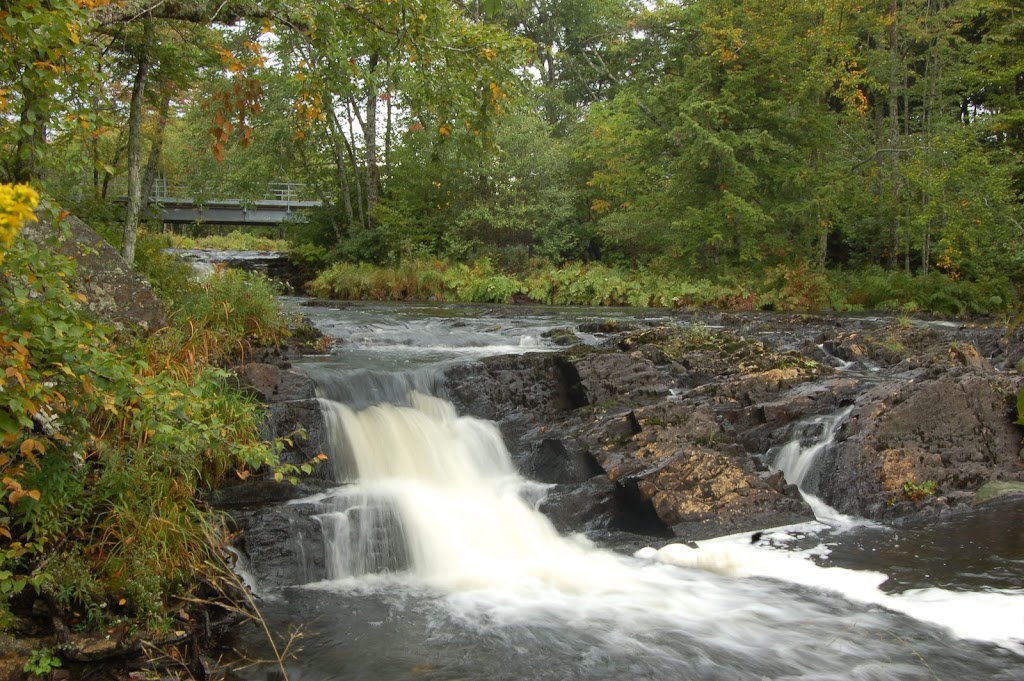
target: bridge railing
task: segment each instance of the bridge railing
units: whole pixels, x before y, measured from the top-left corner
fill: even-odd
[[[273,204],[281,207],[318,205],[319,201],[312,198],[310,188],[305,183],[288,181],[270,182],[261,194],[252,193],[242,197],[222,198],[222,194],[228,193],[213,185],[204,185],[196,187],[170,181],[163,177],[158,177],[155,181],[149,197],[150,202],[201,205],[205,204],[240,205]],[[115,197],[122,198],[127,196],[127,181],[123,177],[113,181],[111,194]]]

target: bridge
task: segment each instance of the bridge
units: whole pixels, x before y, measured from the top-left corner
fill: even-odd
[[[303,183],[287,182],[275,182],[268,185],[262,196],[251,198],[205,198],[197,200],[191,196],[190,190],[183,185],[170,183],[164,178],[157,178],[150,196],[146,217],[157,219],[170,224],[193,224],[197,223],[243,225],[277,225],[287,221],[301,221],[300,212],[304,209],[322,206],[321,202],[307,199],[306,187]],[[122,197],[119,201],[126,202],[126,185],[115,186],[115,192]]]

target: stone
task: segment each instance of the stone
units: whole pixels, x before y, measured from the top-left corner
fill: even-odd
[[[52,220],[43,210],[36,212],[38,222],[28,223],[22,228],[21,237],[30,239],[41,247],[48,248],[56,241],[58,252],[77,260],[77,280],[74,285],[87,297],[86,307],[101,318],[121,327],[137,327],[151,332],[165,326],[167,322],[163,306],[147,280],[132,269],[104,239],[81,220],[69,215],[57,221]]]
[[[518,461],[520,470],[526,477],[540,482],[557,484],[580,483],[603,473],[602,469],[588,452],[584,451],[571,441],[568,448],[563,440],[552,438],[544,438],[533,445],[530,452]]]
[[[985,484],[977,490],[971,503],[974,506],[979,506],[996,500],[1005,498],[1013,495],[1024,496],[1024,482],[1004,481],[993,481]]]
[[[884,520],[896,502],[903,501],[903,483],[919,485],[932,480],[936,485],[938,496],[944,496],[954,505],[966,500],[987,482],[996,479],[1024,482],[1024,459],[1020,456],[1021,430],[1014,422],[1012,400],[1024,383],[1020,377],[996,374],[984,370],[944,371],[934,378],[877,385],[859,398],[847,426],[840,431],[839,442],[822,473],[820,497],[841,512]]]
[[[240,534],[234,546],[245,557],[241,568],[255,580],[255,591],[267,588],[304,584],[324,579],[326,574],[323,535],[321,525],[311,516],[318,510],[314,504],[292,504],[248,511],[232,511],[231,516],[239,528]]]
[[[315,383],[305,374],[294,369],[284,369],[274,364],[259,362],[252,362],[236,367],[234,371],[236,384],[240,387],[248,389],[257,397],[265,403],[272,403],[314,399],[316,395]]]

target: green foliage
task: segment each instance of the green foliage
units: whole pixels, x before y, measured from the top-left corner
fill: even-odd
[[[933,480],[929,480],[919,484],[908,481],[904,481],[902,488],[903,494],[912,501],[918,502],[928,497],[934,496],[937,492],[937,483]]]
[[[523,273],[516,275],[497,270],[489,259],[483,258],[470,265],[435,261],[409,261],[397,268],[383,268],[365,264],[336,263],[308,285],[309,292],[318,297],[350,299],[397,300],[413,299],[471,303],[505,303],[522,300],[558,305],[661,307],[736,307],[749,310],[749,299],[744,289],[701,281],[691,284],[651,273],[628,273],[601,265],[573,263],[557,268],[541,261],[533,262]]]
[[[289,336],[288,320],[283,316],[278,298],[280,286],[261,273],[251,273],[240,270],[227,269],[215,272],[208,278],[194,285],[194,293],[174,300],[170,316],[179,333],[188,332],[177,343],[193,352],[199,352],[210,360],[245,355],[251,346],[277,346]]]
[[[185,249],[202,249],[252,251],[267,251],[288,252],[290,248],[289,244],[286,240],[269,238],[235,230],[225,235],[214,235],[198,238],[193,238],[175,235],[169,235],[170,247]]]
[[[387,300],[425,300],[502,303],[524,300],[560,305],[708,308],[743,310],[765,309],[802,311],[826,309],[926,312],[948,315],[984,314],[1008,310],[1014,291],[1007,279],[984,282],[956,282],[938,273],[914,276],[901,272],[892,273],[876,267],[857,273],[833,273],[827,276],[803,266],[794,268],[779,266],[755,282],[751,276],[746,283],[714,282],[706,279],[690,280],[648,272],[627,272],[595,263],[570,263],[558,268],[539,260],[530,262],[523,272],[512,274],[497,270],[488,258],[469,265],[437,261],[408,261],[396,268],[377,267],[369,264],[338,263],[320,274],[307,288],[312,295],[329,298]]]
[[[211,365],[210,360],[228,350],[214,343],[271,342],[283,336],[283,323],[267,321],[276,303],[271,286],[261,279],[230,275],[216,279],[207,289],[215,298],[192,295],[188,307],[197,317],[188,321],[183,305],[174,312],[180,326],[165,329],[144,342],[114,334],[113,330],[92,318],[68,284],[74,279],[74,261],[20,239],[0,264],[0,305],[6,312],[0,323],[0,475],[4,484],[0,528],[0,589],[7,595],[29,587],[47,593],[65,621],[100,627],[116,616],[148,626],[163,626],[165,604],[171,595],[185,596],[202,574],[221,561],[221,530],[197,501],[197,494],[233,472],[274,471],[276,452],[259,438],[263,410],[249,397],[227,386],[228,373]],[[292,467],[276,474],[292,476]]]
[[[831,298],[839,304],[833,305],[842,309],[869,309],[910,312],[919,311],[948,315],[999,313],[1012,309],[1018,299],[1013,286],[1007,277],[1001,277],[975,281],[956,280],[937,272],[915,275],[902,271],[889,272],[875,266],[854,272],[835,272],[830,274]]]
[[[45,677],[49,675],[52,670],[62,667],[62,661],[58,653],[53,648],[42,648],[33,650],[22,670],[31,675],[39,677]]]
[[[805,265],[794,267],[779,265],[768,272],[765,278],[761,294],[758,299],[759,306],[764,309],[795,311],[816,311],[826,307],[829,291],[826,277],[821,271],[816,271]]]
[[[0,149],[4,149],[0,163],[0,181],[24,181],[32,178],[44,154],[46,133],[51,119],[56,113],[68,113],[76,98],[87,93],[87,88],[96,84],[97,75],[91,67],[89,52],[93,49],[83,38],[88,22],[86,5],[69,0],[53,0],[44,4],[28,0],[4,2],[2,14],[3,27],[0,31],[0,96]],[[86,114],[71,116],[75,122],[93,120]]]
[[[172,247],[173,242],[169,235],[143,232],[139,235],[137,246],[135,268],[148,279],[160,299],[173,306],[178,301],[183,301],[196,294],[198,285],[192,265],[164,250]]]

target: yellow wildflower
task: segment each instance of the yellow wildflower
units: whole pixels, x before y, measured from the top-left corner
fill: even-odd
[[[38,193],[29,185],[0,184],[0,261],[3,260],[4,253],[10,246],[23,223],[35,220],[33,212],[38,203]]]

